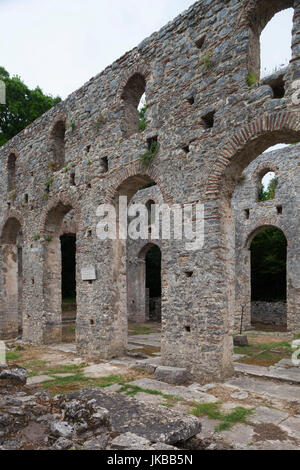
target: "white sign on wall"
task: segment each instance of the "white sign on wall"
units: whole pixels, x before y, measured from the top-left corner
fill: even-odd
[[[96,280],[96,270],[94,266],[87,266],[89,267],[82,268],[81,271],[81,276],[83,281],[91,281]]]

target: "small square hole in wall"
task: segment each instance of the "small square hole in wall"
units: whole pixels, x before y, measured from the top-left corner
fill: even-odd
[[[283,213],[283,209],[282,206],[277,206],[277,214],[280,215]]]
[[[34,285],[35,281],[33,277],[31,280],[31,284]]]
[[[189,326],[184,326],[185,331],[189,333],[191,332],[191,327]]]
[[[87,238],[91,238],[92,236],[92,230],[88,230],[87,236],[89,237]]]
[[[7,204],[8,209],[12,208],[11,207],[11,203],[9,201]]]
[[[244,210],[246,220],[249,220],[250,216],[250,209],[245,209],[245,212]]]
[[[91,145],[87,145],[89,146],[86,146],[85,151],[86,149],[86,153],[89,153],[91,148]]]
[[[27,204],[29,199],[29,198],[28,194],[25,194],[24,199],[24,203]]]
[[[92,327],[95,323],[93,319],[90,319],[90,324]]]
[[[187,146],[183,146],[182,149],[187,155],[190,151],[190,149],[189,145],[185,145]]]
[[[188,102],[191,106],[195,104],[195,100],[194,96],[192,96],[187,99]]]
[[[191,278],[193,275],[193,271],[186,271],[185,274],[187,278]]]
[[[195,42],[196,47],[200,50],[203,46],[206,36],[201,36],[203,37],[198,38]]]
[[[101,163],[102,169],[104,173],[108,172],[108,159],[107,157],[103,157],[102,159],[101,157]]]
[[[91,184],[89,182],[87,185],[87,189],[91,189]]]
[[[152,143],[158,142],[158,137],[157,135],[152,137],[148,139],[147,138],[148,147],[149,151],[151,148]]]
[[[202,122],[205,128],[208,129],[213,127],[214,125],[215,115],[216,111],[212,111],[206,114],[207,115],[202,116]]]

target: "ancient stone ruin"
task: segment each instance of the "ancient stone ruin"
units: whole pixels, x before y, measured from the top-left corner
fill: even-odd
[[[127,316],[147,315],[146,306],[127,304],[140,298],[139,290],[144,276],[143,264],[149,245],[149,239],[137,250],[123,239],[100,241],[96,234],[97,208],[102,203],[114,204],[118,210],[119,196],[127,196],[129,201],[144,187],[155,183],[164,204],[205,204],[205,244],[200,250],[187,250],[183,240],[161,241],[161,307],[156,299],[152,312],[160,312],[162,325],[161,357],[163,365],[186,368],[194,378],[221,379],[232,374],[232,333],[239,322],[240,306],[246,304],[246,327],[250,322],[249,277],[249,243],[261,226],[276,226],[284,232],[288,245],[286,328],[295,329],[300,326],[299,241],[299,186],[297,176],[299,165],[298,146],[292,147],[287,154],[263,154],[260,167],[255,161],[267,148],[280,143],[293,144],[300,141],[299,97],[300,81],[300,0],[199,0],[187,11],[126,54],[28,127],[1,148],[0,221],[1,226],[0,309],[0,339],[22,335],[23,341],[38,344],[60,342],[62,309],[62,238],[67,236],[76,243],[76,296],[77,300],[76,341],[78,352],[88,358],[107,359],[127,353]],[[290,7],[294,8],[292,59],[287,69],[253,84],[249,80],[250,75],[259,77],[260,63],[259,43],[261,31],[276,13]],[[275,201],[257,203],[254,195],[255,177],[266,169],[275,171],[280,181]],[[144,92],[147,100],[146,129],[139,132],[137,107]],[[159,151],[150,165],[143,165],[140,158],[154,142],[159,143]],[[135,286],[130,281],[132,263],[140,279]],[[243,173],[248,166],[241,196],[237,201]]]

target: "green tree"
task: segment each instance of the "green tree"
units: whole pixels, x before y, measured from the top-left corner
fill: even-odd
[[[61,98],[49,96],[45,95],[39,87],[31,90],[23,83],[20,77],[16,76],[10,77],[9,73],[2,67],[0,67],[0,79],[5,83],[6,89],[6,105],[0,105],[0,147],[44,113],[61,101]]]
[[[266,190],[265,190],[263,186],[261,188],[259,194],[259,198],[258,196],[259,201],[263,201],[272,200],[275,198],[275,194],[276,188],[278,184],[278,179],[275,177],[271,179],[268,186]]]

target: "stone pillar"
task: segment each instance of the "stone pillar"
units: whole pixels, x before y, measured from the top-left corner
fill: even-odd
[[[18,337],[19,332],[19,306],[18,302],[19,298],[18,277],[18,250],[16,245],[12,244],[4,244],[2,247],[3,287],[1,310],[1,315],[0,334],[2,339]]]
[[[147,319],[147,308],[146,289],[145,285],[146,281],[145,276],[146,269],[145,264],[145,259],[139,258],[133,261],[129,260],[127,264],[127,290],[128,316],[128,320],[132,322],[140,323],[144,323]]]
[[[94,359],[109,359],[113,357],[124,355],[127,351],[127,340],[128,334],[127,311],[126,246],[125,241],[101,241],[96,238],[77,238],[77,318],[76,339],[78,352]],[[84,281],[81,277],[81,269],[90,266],[96,269],[96,280]]]

